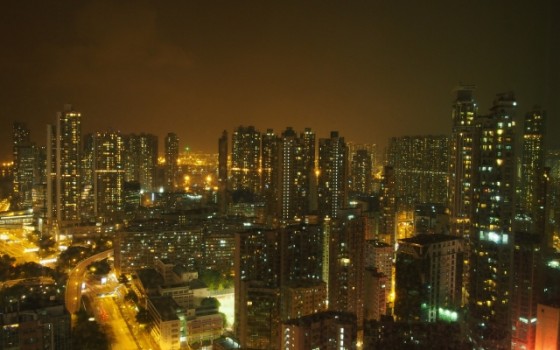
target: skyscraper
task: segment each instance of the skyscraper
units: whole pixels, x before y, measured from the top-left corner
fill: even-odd
[[[459,237],[469,238],[474,205],[473,196],[473,180],[475,168],[475,135],[476,129],[475,120],[477,116],[477,106],[473,97],[474,86],[461,86],[456,89],[456,98],[453,104],[452,113],[452,135],[450,141],[449,182],[449,187],[450,231],[451,234]]]
[[[449,140],[448,136],[408,136],[396,138],[391,138],[388,150],[387,160],[389,165],[393,166],[395,179],[397,206],[397,210],[413,211],[415,205],[421,203],[439,203],[443,204],[447,202],[447,188]]]
[[[537,321],[537,306],[542,288],[542,272],[543,268],[542,263],[542,236],[520,231],[515,231],[515,240],[512,271],[513,277],[513,284],[511,294],[511,308],[512,340],[511,349],[516,350],[534,349]]]
[[[227,131],[224,130],[218,142],[218,202],[219,210],[220,214],[224,215],[227,209],[228,193],[228,136]]]
[[[363,194],[370,194],[372,187],[372,157],[368,150],[362,149],[358,149],[352,158],[351,165],[351,190],[356,193]]]
[[[261,167],[262,171],[261,176],[261,192],[266,204],[267,214],[271,216],[276,217],[278,213],[280,191],[279,180],[279,172],[280,156],[279,149],[280,139],[274,132],[272,129],[268,129],[262,136],[261,145]]]
[[[174,191],[178,185],[177,181],[178,173],[178,164],[177,164],[179,156],[179,139],[175,133],[168,133],[165,139],[165,186],[167,191]]]
[[[473,217],[473,227],[470,238],[471,249],[470,260],[469,304],[469,320],[470,336],[476,347],[487,349],[511,349],[511,293],[512,281],[513,237],[512,226],[514,214],[516,156],[514,152],[515,139],[513,114],[516,104],[513,93],[505,93],[497,95],[489,115],[477,118],[478,130],[476,150],[477,154],[476,177],[474,184],[474,198],[475,211]]]
[[[252,126],[245,127],[240,125],[234,132],[232,136],[231,172],[232,182],[232,191],[244,191],[257,196],[260,192],[261,147],[261,133]]]
[[[339,136],[338,131],[332,131],[329,138],[323,138],[319,140],[319,166],[318,189],[318,194],[319,214],[323,217],[328,216],[332,218],[336,218],[340,209],[347,207],[348,197],[348,150],[344,138]]]
[[[280,243],[280,230],[265,230],[256,228],[248,231],[237,233],[236,238],[235,261],[234,268],[236,272],[235,277],[235,322],[234,330],[242,347],[261,349],[279,349],[280,336],[280,312],[281,308],[280,289],[281,264]]]
[[[33,180],[33,168],[29,166],[33,164],[33,155],[34,147],[31,142],[30,137],[30,132],[25,123],[15,122],[13,125],[13,160],[14,168],[13,191],[16,207],[31,207],[31,188]]]
[[[347,214],[340,212],[341,216],[328,222],[330,232],[328,296],[328,306],[329,310],[342,312],[349,312],[355,314],[357,318],[358,331],[363,330],[364,310],[364,280],[365,262],[364,258],[365,234],[365,222],[363,217],[359,217],[352,214]]]
[[[158,152],[158,139],[156,135],[143,133],[138,135],[132,134],[124,138],[124,143],[125,181],[130,182],[139,182],[141,190],[149,192],[156,190],[156,176]]]
[[[94,140],[94,186],[93,188],[95,196],[95,215],[105,221],[110,221],[119,218],[123,210],[124,163],[123,156],[123,150],[124,148],[122,136],[116,132],[96,132]]]
[[[51,179],[55,181],[47,181],[47,199],[50,203],[47,204],[47,217],[55,219],[60,223],[79,221],[80,216],[79,209],[80,211],[81,167],[81,154],[82,150],[81,135],[81,114],[73,109],[71,105],[65,105],[62,112],[57,113],[57,120],[56,129],[49,127],[47,133],[47,168],[51,170]]]
[[[296,219],[300,219],[310,211],[311,201],[310,195],[314,169],[314,135],[309,128],[298,137],[295,131],[291,128],[287,128],[282,134],[280,139],[278,171],[279,179],[278,183],[279,189],[279,201],[280,205],[279,216],[282,220],[288,221]]]
[[[463,242],[461,238],[440,234],[421,234],[411,238],[399,240],[396,262],[396,290],[395,313],[397,320],[431,322],[440,321],[457,322],[462,300],[462,288]]]
[[[385,166],[384,169],[381,190],[380,203],[381,209],[379,233],[380,239],[384,242],[393,246],[396,244],[396,230],[395,226],[396,222],[397,206],[395,175],[394,168],[391,166]]]
[[[544,113],[537,105],[533,110],[525,115],[522,145],[521,180],[519,202],[520,215],[518,216],[519,220],[520,229],[536,234],[543,235],[544,231],[545,190],[543,181],[545,162],[545,125],[546,119]]]

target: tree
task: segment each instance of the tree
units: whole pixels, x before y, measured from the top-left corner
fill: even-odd
[[[12,274],[16,259],[6,254],[3,254],[0,258],[0,280],[5,281],[11,279],[11,274]]]
[[[95,350],[105,350],[110,348],[110,338],[102,329],[98,322],[93,321],[89,321],[89,316],[82,308],[77,314],[77,321],[75,326],[72,331],[72,341],[74,349]]]
[[[140,308],[136,316],[136,321],[140,324],[148,324],[151,320],[151,318],[147,310],[143,308]]]
[[[106,259],[103,260],[94,262],[88,266],[88,270],[91,272],[96,275],[104,275],[108,274],[111,270],[111,267]]]

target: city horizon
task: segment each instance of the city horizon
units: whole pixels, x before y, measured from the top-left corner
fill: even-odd
[[[407,135],[448,134],[451,126],[450,112],[454,88],[461,83],[477,85],[475,96],[482,113],[489,108],[496,93],[514,91],[518,100],[518,118],[538,104],[549,114],[549,130],[560,130],[560,99],[560,44],[558,22],[552,17],[558,4],[544,0],[532,3],[426,4],[343,4],[257,5],[252,3],[211,5],[173,2],[167,4],[93,3],[60,2],[56,5],[35,3],[33,7],[14,3],[6,7],[1,40],[9,50],[0,60],[4,81],[0,88],[1,96],[0,159],[7,159],[10,152],[11,121],[27,123],[35,143],[45,143],[45,125],[54,121],[63,104],[70,103],[83,114],[83,133],[113,129],[127,133],[149,132],[163,138],[168,131],[178,133],[181,144],[206,152],[213,151],[221,131],[244,125],[281,130],[288,125],[298,129],[311,126],[320,136],[337,129],[355,143],[376,143],[383,149],[390,137]],[[548,138],[549,148],[560,148],[557,138]]]

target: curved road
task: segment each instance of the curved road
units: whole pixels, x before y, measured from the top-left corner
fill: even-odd
[[[111,249],[92,256],[81,261],[77,265],[69,274],[66,286],[65,295],[65,301],[66,307],[70,314],[76,313],[80,309],[81,295],[81,287],[87,266],[94,262],[103,260],[113,255],[114,250]]]

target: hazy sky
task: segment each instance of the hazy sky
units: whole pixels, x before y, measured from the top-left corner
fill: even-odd
[[[548,111],[550,144],[560,148],[560,81],[560,4],[557,0],[541,1],[388,1],[47,1],[4,1],[0,13],[0,159],[11,159],[12,123],[17,120],[29,124],[34,142],[44,144],[46,123],[54,123],[56,113],[68,102],[82,113],[83,131],[110,130],[154,133],[162,140],[167,132],[177,132],[182,146],[188,145],[195,150],[217,152],[217,140],[224,129],[230,131],[240,125],[254,125],[261,131],[271,128],[278,132],[291,125],[298,131],[310,126],[320,139],[336,129],[349,141],[385,145],[390,136],[450,133],[453,89],[460,82],[477,85],[475,96],[482,112],[487,112],[495,93],[513,90],[517,96],[520,118],[537,103]]]

